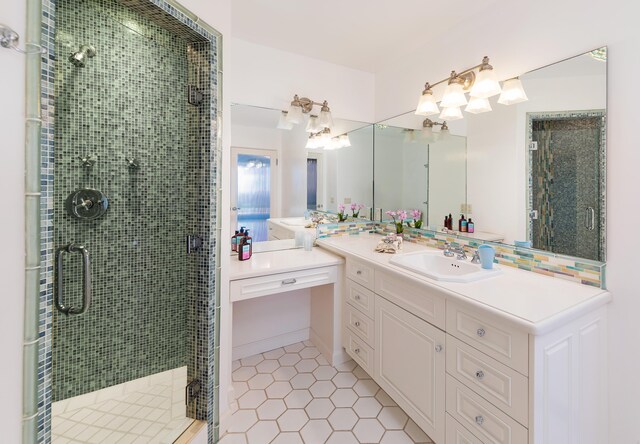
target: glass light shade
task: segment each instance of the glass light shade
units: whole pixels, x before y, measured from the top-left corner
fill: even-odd
[[[475,97],[471,97],[465,111],[471,113],[476,114],[485,112],[492,111],[492,109],[489,100],[486,98]]]
[[[307,122],[306,128],[305,131],[309,133],[316,133],[320,131],[320,130],[317,123],[317,117],[315,116],[310,116]]]
[[[426,116],[435,115],[441,112],[440,111],[439,108],[432,93],[428,93],[426,94],[422,94],[419,100],[416,110],[415,114],[417,115]]]
[[[340,136],[339,141],[341,147],[350,147],[351,145],[351,143],[348,135],[346,134],[344,134]]]
[[[314,136],[310,136],[307,141],[306,145],[305,146],[306,149],[312,149],[316,148],[315,143]]]
[[[404,142],[406,143],[410,143],[415,142],[416,137],[415,131],[411,129],[406,129],[408,130],[405,130],[404,138]]]
[[[332,137],[330,131],[323,131],[319,136],[319,140],[322,145],[327,145],[330,141]]]
[[[423,129],[421,131],[421,136],[422,138],[427,140],[428,141],[433,141],[434,139],[434,135],[433,128],[431,127],[423,127]]]
[[[463,117],[462,113],[459,107],[450,107],[448,108],[444,108],[442,112],[439,117],[441,119],[446,121],[450,121],[462,119]]]
[[[440,104],[443,108],[451,108],[463,106],[467,104],[467,100],[462,85],[458,83],[453,83],[448,85],[446,89],[442,100]]]
[[[485,99],[496,95],[501,92],[501,88],[493,69],[486,69],[479,72],[476,76],[475,82],[470,91],[470,96],[478,98],[483,98]]]
[[[522,82],[517,78],[506,80],[503,84],[502,92],[498,100],[498,103],[506,105],[516,104],[522,102],[527,101],[528,99],[522,85]]]
[[[327,128],[332,129],[333,127],[333,120],[330,111],[321,111],[319,116],[318,119],[318,125],[322,128]]]
[[[291,105],[288,111],[286,119],[289,122],[293,124],[299,124],[301,123],[303,119],[303,115],[302,108],[301,106]]]
[[[442,141],[448,139],[450,135],[450,131],[447,129],[443,129],[436,135],[439,136],[435,139],[438,140]]]
[[[286,130],[290,130],[293,128],[293,124],[287,120],[287,117],[288,113],[284,112],[283,111],[280,115],[279,120],[277,126],[278,129]]]

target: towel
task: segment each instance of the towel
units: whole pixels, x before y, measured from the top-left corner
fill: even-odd
[[[398,252],[398,251],[402,249],[402,245],[403,239],[400,237],[394,235],[390,235],[383,238],[374,249],[376,252],[394,254]]]

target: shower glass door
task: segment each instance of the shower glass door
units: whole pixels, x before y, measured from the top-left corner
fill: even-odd
[[[601,178],[603,173],[601,137],[603,117],[568,117],[566,118],[541,118],[532,120],[532,140],[537,143],[536,150],[531,151],[532,217],[532,235],[533,247],[557,253],[595,260],[603,260],[601,224],[602,208]]]
[[[155,22],[152,2],[141,2],[134,11],[119,2],[60,0],[56,2],[55,146],[53,240],[56,251],[56,282],[52,334],[52,442],[173,442],[195,418],[206,419],[206,402],[201,401],[207,384],[198,374],[207,371],[207,357],[198,354],[207,343],[207,324],[197,321],[207,310],[207,284],[202,282],[208,266],[209,243],[210,139],[209,79],[210,65],[208,41],[193,41],[193,34],[182,34],[184,25],[172,28]],[[198,101],[187,95],[187,85],[201,93]],[[187,253],[187,237],[193,240]]]

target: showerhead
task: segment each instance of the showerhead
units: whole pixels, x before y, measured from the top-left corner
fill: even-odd
[[[79,51],[73,53],[69,56],[69,60],[76,66],[81,68],[85,67],[87,58],[93,58],[96,54],[96,49],[91,45],[82,45]]]

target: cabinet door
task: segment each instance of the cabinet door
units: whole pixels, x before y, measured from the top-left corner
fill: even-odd
[[[377,382],[433,440],[438,443],[444,443],[445,427],[445,355],[444,351],[445,333],[419,318],[381,297],[376,295],[375,302],[375,327],[374,376]]]

